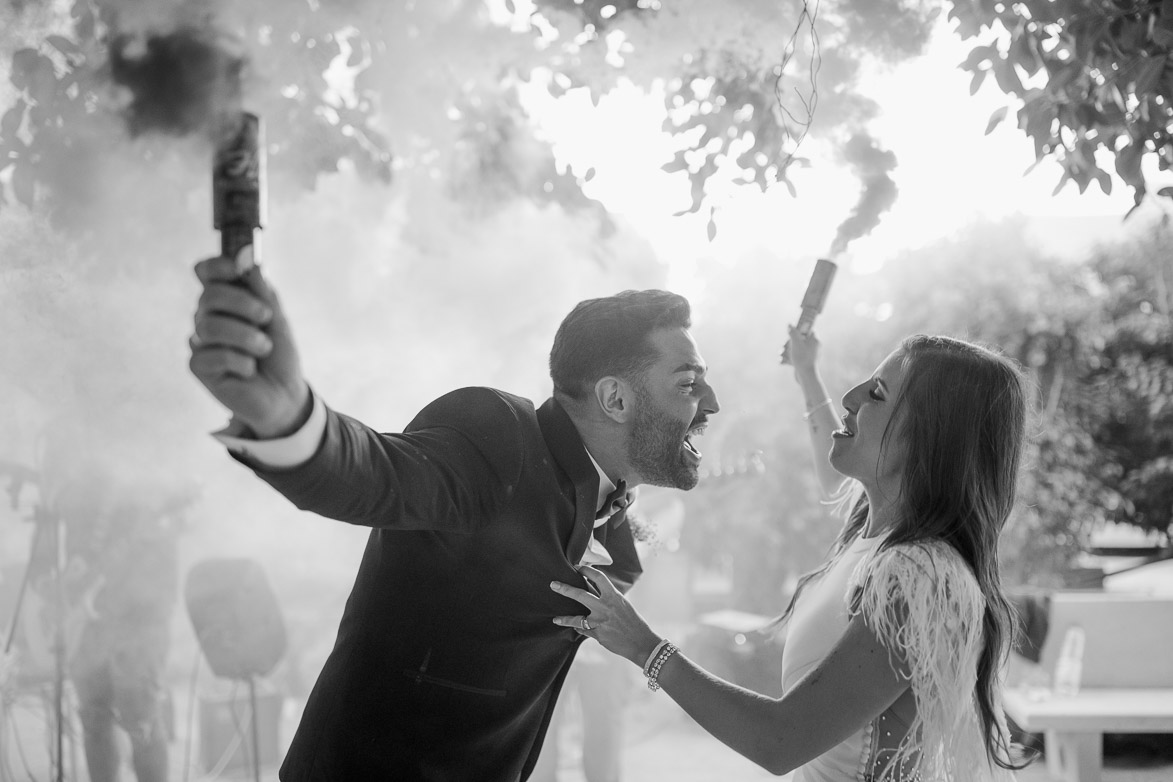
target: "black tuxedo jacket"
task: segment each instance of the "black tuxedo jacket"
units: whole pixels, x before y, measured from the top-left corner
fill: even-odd
[[[530,401],[489,388],[469,388],[450,393],[425,407],[402,434],[382,434],[330,410],[323,443],[310,462],[290,471],[257,471],[260,476],[303,510],[373,528],[330,655],[314,687],[280,773],[281,780],[380,780],[517,780],[527,778],[534,765],[561,685],[582,637],[551,622],[553,616],[585,613],[581,605],[550,590],[550,581],[584,584],[576,570],[593,530],[599,477],[570,418],[552,398],[536,411]],[[629,526],[620,513],[596,532],[616,562],[605,570],[621,590],[629,588],[641,571]]]

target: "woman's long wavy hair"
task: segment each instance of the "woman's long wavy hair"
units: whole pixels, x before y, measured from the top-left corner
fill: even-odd
[[[882,451],[893,436],[902,439],[907,456],[899,492],[903,510],[881,547],[938,539],[951,545],[970,566],[985,599],[983,649],[979,657],[975,695],[990,760],[1004,768],[1016,768],[1006,734],[999,728],[998,672],[1007,660],[1015,627],[1015,614],[1001,587],[997,541],[1013,507],[1027,427],[1028,391],[1025,376],[1016,363],[1003,355],[973,343],[947,337],[918,335],[907,338],[900,345],[905,380],[882,441]],[[795,593],[776,625],[786,621],[806,583],[824,573],[842,552],[860,536],[868,518],[868,501],[857,481],[849,481],[839,497],[848,517],[825,564],[800,578]]]

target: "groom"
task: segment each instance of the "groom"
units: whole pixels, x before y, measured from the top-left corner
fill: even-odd
[[[529,400],[491,388],[464,388],[429,403],[400,434],[382,434],[329,408],[303,378],[291,330],[272,287],[255,268],[239,283],[232,261],[214,257],[195,266],[203,287],[191,340],[190,370],[233,415],[228,429],[218,435],[236,457],[300,508],[372,529],[331,653],[314,687],[280,773],[281,780],[525,780],[533,770],[560,688],[583,635],[575,629],[555,626],[551,617],[578,612],[578,603],[551,592],[549,582],[585,583],[575,567],[588,563],[600,568],[623,590],[642,572],[623,509],[623,492],[642,483],[690,490],[697,482],[701,456],[691,441],[720,408],[690,329],[690,309],[685,298],[661,290],[630,291],[577,304],[558,329],[550,356],[553,396],[537,408]]]

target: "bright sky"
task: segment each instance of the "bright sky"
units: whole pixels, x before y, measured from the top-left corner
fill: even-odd
[[[927,55],[885,73],[875,73],[863,87],[882,107],[882,114],[871,127],[880,144],[895,153],[899,164],[893,176],[900,190],[896,203],[871,235],[853,242],[844,258],[858,273],[881,267],[884,260],[904,248],[924,246],[983,216],[995,218],[1018,213],[1031,217],[1032,235],[1053,254],[1070,257],[1082,256],[1096,239],[1107,239],[1133,227],[1120,222],[1132,204],[1131,192],[1117,179],[1110,197],[1093,184],[1081,195],[1073,182],[1052,197],[1061,172],[1057,162],[1043,161],[1028,176],[1024,173],[1034,161],[1032,143],[1015,125],[1015,104],[1004,122],[989,135],[984,135],[991,112],[1010,103],[989,78],[975,97],[969,94],[969,75],[956,67],[969,52],[942,15]],[[783,186],[762,194],[754,187],[732,187],[718,194],[718,236],[711,244],[706,237],[707,206],[700,215],[674,219],[672,213],[688,206],[688,187],[684,174],[665,175],[659,167],[672,158],[673,142],[661,129],[663,98],[630,87],[606,96],[596,110],[585,95],[573,93],[556,102],[538,88],[527,96],[560,161],[581,174],[593,167],[598,171],[585,190],[647,237],[663,258],[672,262],[672,287],[690,296],[691,270],[700,259],[733,259],[753,248],[776,247],[780,254],[814,259],[826,253],[837,228],[859,199],[858,181],[808,138],[799,153],[812,159],[812,166],[793,175],[799,197],[793,199]]]

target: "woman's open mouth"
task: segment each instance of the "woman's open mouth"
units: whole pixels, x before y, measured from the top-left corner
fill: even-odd
[[[844,416],[841,428],[832,432],[832,438],[850,438],[855,436],[855,432],[851,429],[846,420],[846,416]]]

